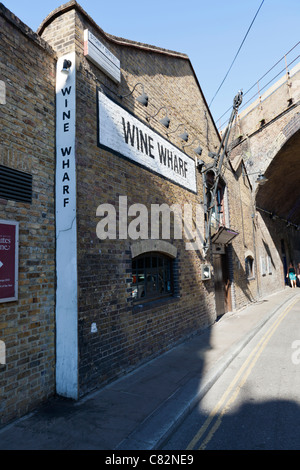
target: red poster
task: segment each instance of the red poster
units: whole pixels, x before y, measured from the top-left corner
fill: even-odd
[[[18,222],[13,222],[1,220],[0,223],[0,302],[11,301],[17,299],[18,271]]]

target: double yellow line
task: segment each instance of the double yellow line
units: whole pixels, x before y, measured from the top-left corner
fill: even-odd
[[[198,450],[204,450],[221,424],[223,417],[230,407],[234,402],[246,381],[258,359],[278,327],[290,311],[299,300],[299,297],[298,298],[281,313],[277,319],[273,323],[251,352],[246,360],[239,370],[230,384],[204,423],[187,447],[187,450],[195,449],[196,445]]]

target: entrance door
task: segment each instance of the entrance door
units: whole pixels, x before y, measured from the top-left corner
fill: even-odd
[[[214,254],[213,256],[214,274],[215,290],[216,308],[217,318],[221,316],[225,313],[231,310],[231,301],[230,282],[229,275],[227,258],[227,254]]]

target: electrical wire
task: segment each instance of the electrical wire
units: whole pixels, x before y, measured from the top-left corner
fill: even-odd
[[[300,44],[300,41],[297,43],[283,56],[261,77],[257,80],[255,82],[247,91],[243,93],[243,98],[260,82],[285,58]],[[228,113],[232,110],[232,106],[231,106],[216,120],[219,121]],[[268,82],[268,84],[263,87],[260,91],[261,91],[281,73],[286,69],[283,69],[274,77]],[[253,97],[246,102],[244,102],[240,109],[244,108],[247,103],[253,99]],[[286,65],[288,67],[299,58],[299,54],[293,61]],[[253,96],[256,96],[257,92],[256,94]]]
[[[265,88],[271,84],[273,80],[274,80],[283,73],[286,69],[286,67],[279,71],[269,82],[267,82],[261,89],[260,87],[260,92],[262,92]],[[257,93],[251,97],[248,101],[243,104],[243,108],[244,107],[256,96],[257,96]],[[297,57],[290,62],[287,66],[288,67],[294,63],[295,61],[299,59],[300,55],[297,56]],[[247,90],[250,91],[250,90],[251,89]]]
[[[209,109],[211,105],[218,93],[226,79],[237,57],[246,39],[259,12],[264,2],[264,0],[262,0],[262,1],[251,23],[246,33],[240,46],[225,76],[216,92],[211,101],[209,105]]]
[[[297,60],[298,60],[300,56],[298,53],[298,55],[274,76],[262,87],[260,87],[259,92],[260,93],[267,87],[279,76]],[[247,93],[253,89],[256,84],[257,87],[258,82],[268,74],[280,61],[278,61],[275,65],[256,82],[252,87],[248,89],[249,90],[242,95],[246,96]],[[254,95],[245,102],[243,102],[242,106],[238,109],[240,110],[244,108],[258,95],[257,91]],[[232,110],[232,106],[217,120],[219,121],[230,111]],[[219,128],[223,128],[225,125],[227,121],[224,121],[219,127]],[[299,42],[294,46],[295,48],[299,43]],[[285,55],[281,60],[286,57]]]

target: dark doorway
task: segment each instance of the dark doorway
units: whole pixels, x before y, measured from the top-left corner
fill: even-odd
[[[231,285],[229,276],[228,261],[228,254],[227,253],[223,254],[213,254],[214,277],[215,289],[216,309],[217,317],[218,318],[228,311],[231,311]]]

